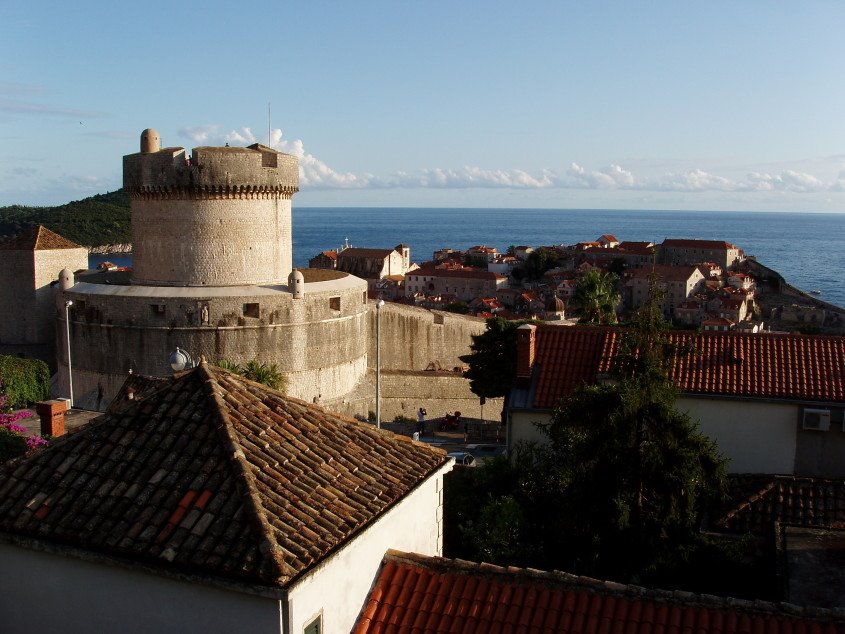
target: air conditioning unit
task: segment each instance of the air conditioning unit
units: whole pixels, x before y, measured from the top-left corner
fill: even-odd
[[[824,431],[828,431],[830,426],[830,411],[822,409],[804,409],[803,414],[803,430]]]

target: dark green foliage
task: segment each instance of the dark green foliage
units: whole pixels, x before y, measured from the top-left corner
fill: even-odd
[[[617,275],[594,268],[580,277],[576,282],[572,300],[581,310],[581,323],[600,324],[615,324],[617,320],[615,309],[620,301],[620,294],[616,291]]]
[[[516,329],[521,325],[534,322],[526,321],[512,321],[499,317],[487,319],[487,330],[480,335],[473,335],[472,354],[460,356],[461,361],[467,364],[470,369],[464,374],[470,381],[471,390],[477,395],[489,398],[503,397],[508,393],[514,381],[516,370]]]
[[[129,198],[122,189],[114,192],[96,195],[85,199],[54,207],[27,207],[16,205],[0,208],[0,242],[5,242],[15,237],[28,228],[40,224],[62,236],[82,246],[96,246],[110,244],[131,243],[130,210]]]
[[[5,385],[5,390],[9,400],[9,405],[15,408],[21,408],[50,398],[50,373],[46,363],[36,359],[24,359],[16,357],[0,355],[0,377]]]
[[[0,464],[22,455],[26,453],[28,448],[25,437],[10,431],[0,426]]]
[[[541,247],[529,253],[524,267],[527,278],[531,280],[537,280],[541,278],[545,272],[558,266],[563,258],[558,252],[553,249]]]
[[[466,314],[470,312],[469,306],[464,302],[460,301],[456,301],[446,306],[445,311],[460,314]]]
[[[216,363],[219,367],[276,390],[284,391],[285,387],[285,378],[280,371],[276,364],[261,363],[256,360],[251,360],[244,366],[225,360],[220,360]]]
[[[713,441],[701,434],[695,422],[675,408],[676,389],[666,372],[673,356],[690,352],[673,347],[667,340],[656,290],[645,308],[636,316],[615,360],[615,374],[607,384],[582,386],[561,402],[549,422],[541,427],[548,439],[544,444],[513,447],[508,462],[474,469],[476,481],[447,496],[447,501],[463,502],[466,507],[447,513],[461,527],[450,543],[457,546],[447,555],[482,559],[500,564],[562,569],[581,574],[630,582],[648,583],[655,580],[669,580],[670,585],[689,587],[707,553],[722,552],[721,561],[740,565],[740,556],[702,536],[699,530],[703,516],[724,500],[726,482],[723,462]]]

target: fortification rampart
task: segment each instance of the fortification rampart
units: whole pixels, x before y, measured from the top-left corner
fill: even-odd
[[[468,380],[458,373],[448,372],[428,372],[386,371],[381,376],[382,388],[382,419],[391,421],[399,414],[416,420],[416,412],[420,407],[425,408],[429,419],[439,418],[459,410],[463,417],[499,421],[503,405],[503,399],[488,399],[482,407],[479,398],[471,392]]]
[[[307,284],[304,298],[295,300],[286,287],[184,288],[177,295],[172,288],[106,285],[81,283],[66,291],[59,300],[71,299],[71,355],[74,373],[74,394],[77,399],[94,390],[107,403],[130,369],[138,373],[162,376],[171,373],[167,358],[178,346],[197,358],[202,354],[211,362],[225,360],[242,364],[252,360],[277,365],[287,380],[287,391],[294,396],[309,400],[318,397],[327,399],[338,398],[351,391],[367,372],[367,321],[366,282],[350,276]],[[61,384],[67,386],[67,356],[64,347],[58,347]],[[64,333],[64,314],[61,310],[59,328]]]
[[[185,148],[167,148],[152,152],[142,152],[123,156],[123,180],[124,188],[130,196],[153,195],[200,195],[204,192],[241,192],[278,192],[290,196],[298,191],[298,161],[296,157],[278,152],[257,144],[247,147],[195,147],[189,159]]]
[[[404,370],[451,369],[462,364],[458,357],[469,353],[473,335],[482,334],[486,328],[485,320],[480,318],[424,309],[393,303],[385,303],[380,310],[381,354],[381,368],[387,370]],[[371,366],[374,367],[375,347],[376,309],[370,315],[371,325],[370,352]]]

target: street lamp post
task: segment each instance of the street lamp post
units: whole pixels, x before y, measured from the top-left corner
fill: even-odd
[[[69,390],[69,406],[73,408],[73,392],[72,373],[71,350],[69,316],[69,309],[73,304],[73,300],[66,300],[64,304],[65,309],[67,356]]]
[[[376,418],[377,428],[381,428],[381,414],[380,373],[380,313],[385,301],[380,298],[376,304],[376,312],[377,316],[376,325],[376,412],[375,410]]]

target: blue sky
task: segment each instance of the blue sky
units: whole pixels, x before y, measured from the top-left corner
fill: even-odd
[[[122,155],[137,151],[140,131],[154,126],[167,146],[268,143],[267,103],[271,103],[272,145],[300,157],[302,183],[296,206],[414,206],[845,211],[845,2],[365,2],[129,2],[10,2],[0,5],[0,204],[58,204],[120,187]]]

